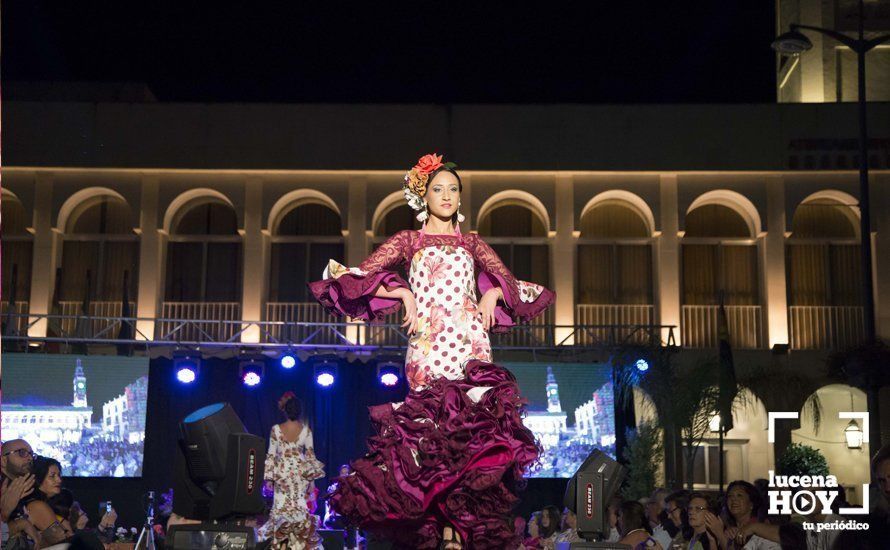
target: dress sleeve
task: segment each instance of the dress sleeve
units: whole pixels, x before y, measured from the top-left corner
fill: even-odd
[[[500,287],[503,293],[503,303],[499,302],[495,311],[495,326],[490,329],[494,332],[505,332],[516,323],[530,320],[544,311],[555,299],[555,293],[541,285],[519,280],[510,272],[494,250],[477,235],[473,241],[473,254],[478,271],[477,280],[480,293],[483,294],[491,288]]]
[[[276,482],[279,478],[278,465],[278,447],[277,424],[271,430],[264,467],[264,476],[265,480]]]
[[[301,473],[306,480],[310,481],[324,477],[324,464],[318,460],[315,454],[313,436],[311,431],[307,426],[306,435],[303,441],[305,459]]]
[[[410,253],[411,235],[409,231],[402,231],[393,236],[385,242],[357,267],[346,267],[333,260],[329,262],[322,280],[309,283],[309,288],[316,300],[320,303],[331,313],[337,316],[348,316],[355,319],[366,321],[378,319],[400,308],[401,303],[398,299],[378,297],[374,295],[380,285],[384,285],[387,289],[402,288],[411,288],[404,279],[391,270],[399,265],[406,263]]]

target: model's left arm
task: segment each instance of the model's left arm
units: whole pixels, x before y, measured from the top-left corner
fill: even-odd
[[[478,271],[478,287],[482,295],[494,288],[500,288],[503,298],[495,309],[495,325],[490,329],[494,332],[504,332],[516,323],[530,320],[541,313],[555,301],[555,293],[539,284],[519,280],[512,274],[493,249],[477,235],[473,235],[470,240],[471,248]]]

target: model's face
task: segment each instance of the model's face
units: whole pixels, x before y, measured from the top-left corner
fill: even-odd
[[[447,171],[443,171],[438,173],[428,185],[426,195],[423,197],[427,204],[430,214],[442,218],[449,218],[454,215],[458,208],[458,204],[460,199],[460,192],[459,183],[456,177]]]
[[[706,501],[701,498],[695,498],[690,501],[688,509],[689,523],[691,527],[697,531],[703,530],[705,527],[705,512],[708,510]]]
[[[876,471],[877,481],[880,489],[886,498],[890,499],[890,459],[887,459],[878,464]]]
[[[54,465],[49,467],[48,474],[41,484],[39,488],[48,498],[59,494],[62,486],[62,479],[60,469]]]
[[[739,487],[734,487],[727,495],[727,506],[730,513],[733,517],[737,519],[746,515],[750,515],[753,510],[753,505],[746,491]]]
[[[2,470],[9,478],[16,478],[30,474],[32,470],[33,460],[33,453],[32,449],[28,443],[22,440],[14,440],[3,445],[2,452]]]

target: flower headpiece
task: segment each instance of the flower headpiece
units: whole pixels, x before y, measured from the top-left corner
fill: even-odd
[[[425,210],[425,204],[423,200],[429,182],[430,174],[442,167],[456,169],[456,164],[452,162],[442,163],[442,155],[428,154],[419,159],[416,165],[405,175],[404,180],[403,188],[406,200],[411,208],[416,211],[420,211],[417,217],[420,221],[425,221],[428,216]],[[464,217],[458,213],[459,219]]]
[[[286,404],[292,399],[296,399],[296,394],[292,391],[287,391],[279,398],[279,402],[282,398],[285,402],[279,405],[279,409],[283,411]]]

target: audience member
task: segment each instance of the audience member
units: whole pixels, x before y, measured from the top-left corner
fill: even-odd
[[[688,516],[689,492],[684,490],[670,493],[665,499],[665,505],[668,521],[665,523],[671,527],[667,530],[672,536],[671,545],[685,548],[692,537],[692,529],[689,525]]]
[[[576,514],[566,507],[563,511],[562,518],[561,530],[557,535],[555,541],[556,543],[565,542],[581,542],[577,527],[577,518]]]
[[[625,501],[619,506],[617,514],[617,526],[621,537],[617,543],[627,545],[631,547],[635,550],[642,550],[653,547],[653,545],[658,544],[651,536],[651,528],[646,517],[646,511],[642,504],[636,501]]]
[[[688,518],[689,524],[693,531],[688,548],[690,550],[718,550],[718,545],[717,540],[707,527],[706,520],[707,514],[714,514],[715,508],[709,496],[700,492],[695,492],[689,495],[688,514]]]

